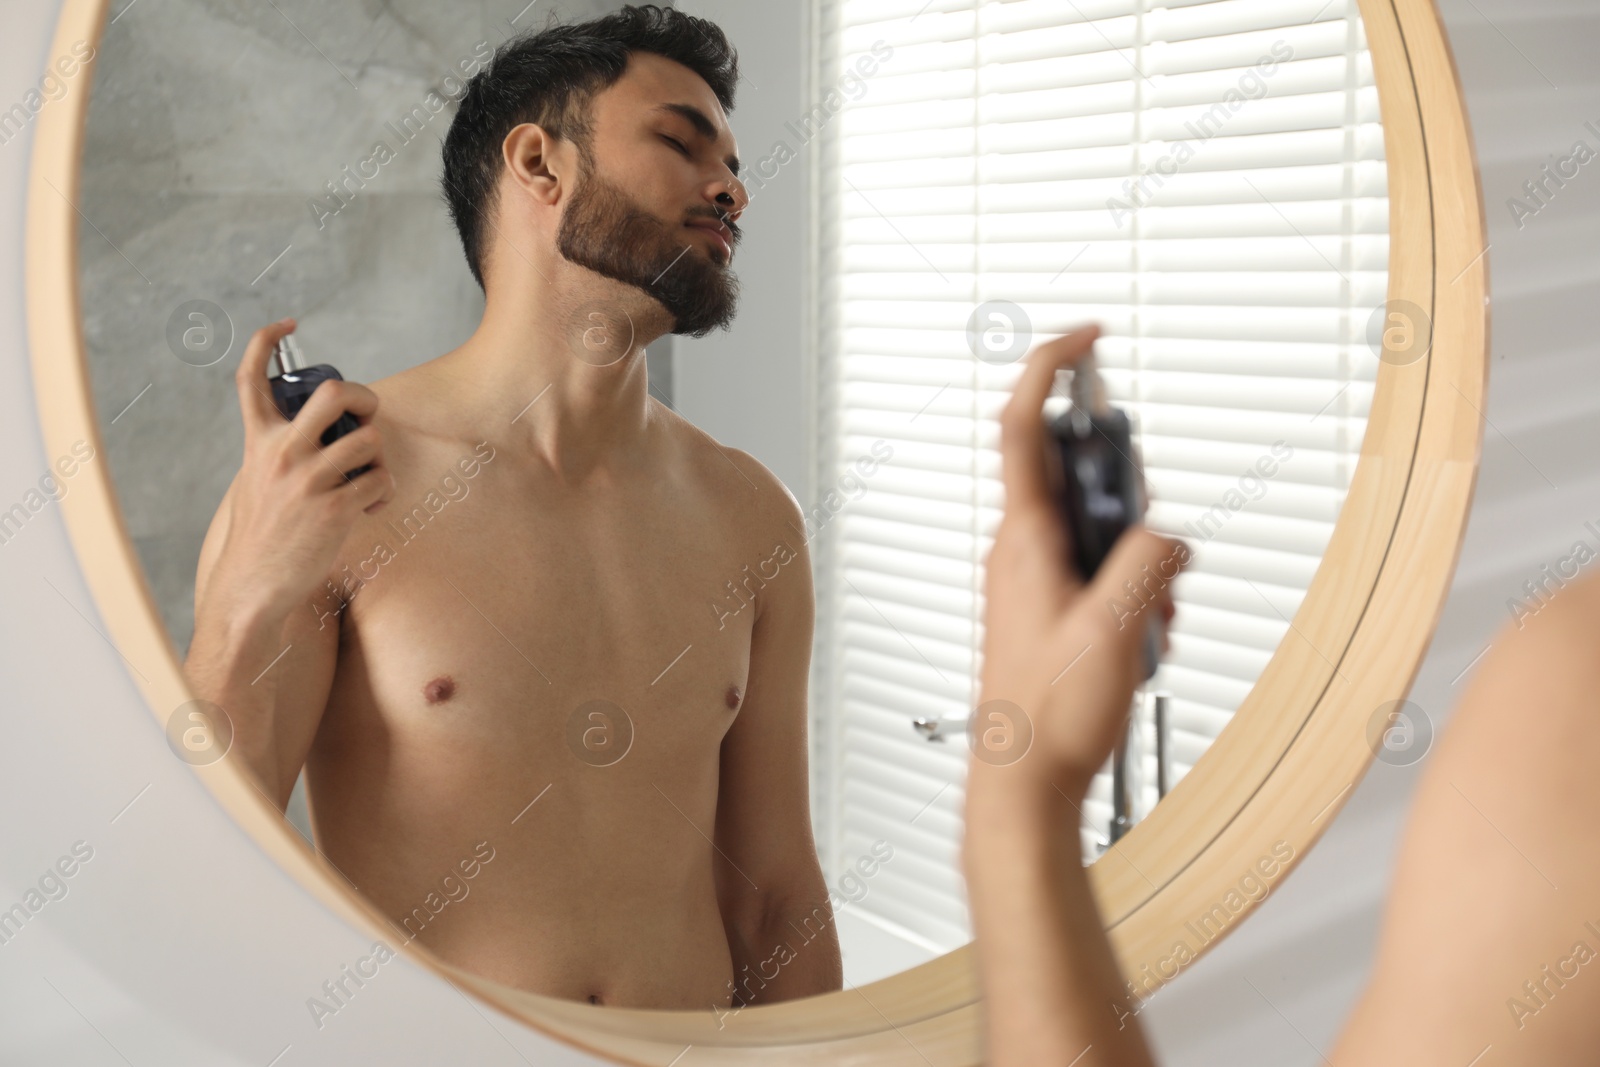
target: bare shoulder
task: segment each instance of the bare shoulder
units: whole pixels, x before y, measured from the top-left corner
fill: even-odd
[[[764,464],[746,451],[722,443],[671,409],[652,400],[663,427],[687,465],[713,496],[719,511],[750,535],[764,538],[775,531],[789,529],[794,537],[805,538],[803,509],[791,489]]]
[[[380,400],[372,421],[381,435],[383,459],[395,481],[397,500],[409,500],[418,493],[434,487],[442,475],[452,472],[464,457],[470,457],[480,445],[488,443],[480,432],[486,421],[463,413],[463,408],[445,399],[451,395],[444,386],[446,380],[432,363],[423,363],[367,384]],[[375,517],[387,518],[386,509]]]
[[[1373,979],[1334,1058],[1335,1062],[1467,1063],[1492,1044],[1497,1064],[1580,1062],[1600,1043],[1600,839],[1591,816],[1600,803],[1600,660],[1594,649],[1600,630],[1600,579],[1588,575],[1559,588],[1530,614],[1520,614],[1494,637],[1426,761],[1401,845]]]
[[[1467,685],[1439,747],[1439,754],[1464,766],[1492,768],[1495,776],[1522,775],[1520,790],[1532,800],[1554,789],[1563,769],[1600,799],[1600,777],[1588,770],[1600,757],[1600,659],[1595,643],[1600,634],[1600,573],[1583,576],[1550,594],[1534,613],[1516,616],[1496,634]],[[1566,813],[1552,810],[1548,817],[1562,821]],[[1592,844],[1600,852],[1600,836]]]
[[[425,407],[426,383],[418,368],[414,367],[366,384],[380,399],[374,419],[383,435],[386,459],[392,444],[403,447],[410,438],[425,428]]]
[[[1600,676],[1600,656],[1594,655],[1594,639],[1600,632],[1600,568],[1575,579],[1539,600],[1530,597],[1521,602],[1526,612],[1519,609],[1502,634],[1514,657],[1547,662],[1549,666],[1571,677],[1590,680]]]

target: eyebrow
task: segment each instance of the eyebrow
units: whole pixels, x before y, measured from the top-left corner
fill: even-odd
[[[669,103],[657,106],[654,111],[674,113],[687,120],[703,138],[714,143],[717,139],[719,131],[709,118],[698,108],[692,105],[679,103]],[[729,155],[725,161],[735,176],[740,173],[740,159],[735,155]]]

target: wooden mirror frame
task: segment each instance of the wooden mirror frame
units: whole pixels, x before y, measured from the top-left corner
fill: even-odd
[[[1443,25],[1432,0],[1359,0],[1380,97],[1390,204],[1389,299],[1410,301],[1433,317],[1432,349],[1410,365],[1381,364],[1359,463],[1329,546],[1289,630],[1246,700],[1204,758],[1156,810],[1091,866],[1092,884],[1124,975],[1147,996],[1236,926],[1257,904],[1239,884],[1247,873],[1274,887],[1318,839],[1373,757],[1368,726],[1381,707],[1409,692],[1448,592],[1475,485],[1487,384],[1488,291],[1484,211],[1466,110]],[[536,1029],[618,1062],[668,1067],[694,1047],[693,1064],[860,1064],[966,1067],[982,1060],[979,994],[970,945],[890,978],[844,991],[740,1012],[736,1024],[719,1024],[709,1010],[674,1012],[603,1008],[531,994],[467,973],[411,941],[403,947],[419,964]],[[64,455],[79,438],[103,448],[85,351],[77,257],[79,173],[93,70],[76,93],[38,115],[28,194],[26,269],[31,359],[47,453]],[[153,671],[138,686],[157,720],[193,698],[127,532],[106,463],[89,465],[61,506],[80,565],[114,644]],[[300,885],[347,921],[373,938],[389,937],[394,927],[317,854],[227,759],[193,770],[232,817]],[[51,55],[65,55],[76,40],[99,42],[111,0],[64,0]]]

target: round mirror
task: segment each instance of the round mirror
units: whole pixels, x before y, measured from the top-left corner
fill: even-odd
[[[1446,589],[1475,471],[1484,362],[1481,210],[1447,49],[1432,12],[1401,14],[1386,0],[1256,3],[930,6],[899,14],[852,0],[817,0],[804,42],[728,39],[744,56],[805,65],[807,108],[793,123],[745,127],[714,81],[649,52],[596,97],[593,171],[625,199],[584,218],[606,241],[521,251],[526,229],[460,226],[464,204],[442,180],[441,149],[470,83],[508,42],[546,26],[552,5],[500,13],[440,4],[273,4],[248,12],[206,0],[137,6],[74,0],[59,34],[95,87],[86,110],[41,116],[30,268],[35,330],[81,331],[82,355],[38,370],[47,432],[95,442],[105,460],[63,505],[109,626],[125,641],[167,646],[168,671],[143,683],[174,748],[296,876],[350,916],[522,1018],[622,1058],[664,1064],[690,1047],[849,1047],[887,1062],[969,1062],[976,1023],[959,855],[962,776],[980,730],[997,728],[976,709],[983,558],[1001,508],[995,417],[1031,344],[1090,319],[1104,324],[1098,362],[1110,401],[1130,414],[1151,497],[1148,523],[1194,546],[1167,657],[1134,702],[1128,735],[1083,810],[1082,846],[1130,982],[1144,996],[1225,935],[1305,852],[1389,733],[1370,723],[1408,687]],[[397,483],[388,516],[366,517],[329,581],[257,676],[312,703],[285,821],[223,754],[233,718],[195,698],[177,666],[193,637],[202,547],[239,468],[244,435],[234,375],[251,332],[292,314],[307,364],[329,364],[379,395]],[[672,372],[726,316],[693,314],[795,251],[761,247],[763,192],[777,180],[807,183],[806,343],[814,485],[791,509],[769,470],[692,429]],[[522,374],[467,261],[477,240],[506,277],[535,278],[544,262],[596,278],[596,307],[668,310],[663,326],[570,374]],[[677,259],[652,240],[666,202],[692,213],[737,142],[740,240],[677,235]],[[642,438],[538,400],[552,383],[562,403],[595,389],[652,415]],[[658,44],[702,59],[717,43],[702,27]],[[559,4],[564,27],[613,13],[617,4]],[[650,465],[562,465],[585,448]],[[1105,608],[1139,626],[1148,588]],[[670,291],[656,283],[687,254],[690,282]],[[731,92],[759,93],[749,58]]]

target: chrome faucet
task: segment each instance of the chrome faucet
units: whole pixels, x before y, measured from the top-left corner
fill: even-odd
[[[947,738],[945,732],[946,724],[950,724],[959,731],[965,731],[966,719],[917,718],[912,721],[913,728],[929,742],[945,742]]]
[[[1135,693],[1126,727],[1111,756],[1112,787],[1112,814],[1102,849],[1108,848],[1128,832],[1139,819],[1138,800],[1142,792],[1142,751],[1140,727],[1143,709],[1148,708],[1154,728],[1157,800],[1164,799],[1171,787],[1170,713],[1172,697],[1168,691],[1149,692],[1142,688]],[[912,720],[912,728],[928,742],[946,743],[950,735],[964,733],[968,728],[969,718],[918,717]]]
[[[1128,716],[1128,723],[1110,756],[1110,823],[1106,828],[1106,847],[1115,845],[1145,813],[1139,813],[1139,800],[1144,782],[1144,747],[1141,730],[1141,710],[1149,706],[1155,740],[1155,800],[1162,801],[1171,785],[1171,709],[1173,694],[1160,691],[1155,694],[1140,688],[1133,696],[1133,708]]]
[[[1142,708],[1149,707],[1154,726],[1157,800],[1164,799],[1170,787],[1170,716],[1171,694],[1165,691],[1151,693],[1141,689],[1136,692],[1127,725],[1114,750],[1112,758],[1112,814],[1107,833],[1107,848],[1125,835],[1139,819],[1138,802],[1143,783],[1140,723]]]

